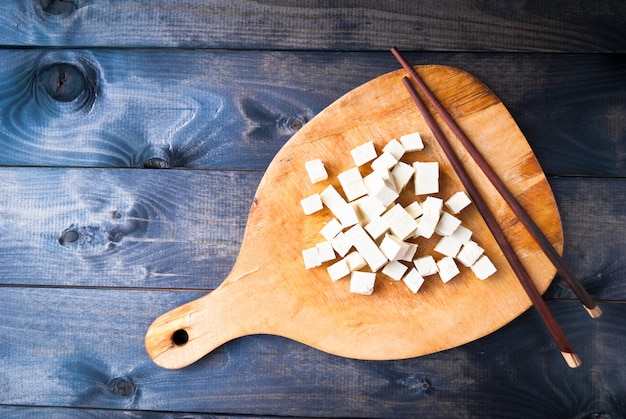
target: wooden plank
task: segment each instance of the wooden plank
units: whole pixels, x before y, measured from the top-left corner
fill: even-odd
[[[0,283],[38,285],[214,289],[225,279],[237,257],[251,204],[262,173],[251,171],[233,171],[97,169],[0,168],[0,197],[0,229],[3,239],[0,243]],[[626,225],[623,209],[626,205],[626,181],[622,178],[557,178],[549,178],[561,214],[565,238],[565,259],[596,298],[623,299],[626,295],[626,289],[619,279],[626,266],[626,254],[623,247]],[[563,283],[557,280],[548,297],[571,298]]]
[[[502,5],[451,0],[444,2],[433,0],[410,4],[398,0],[381,2],[373,0],[361,1],[357,6],[349,1],[318,2],[308,5],[292,0],[253,3],[240,0],[198,1],[186,0],[152,2],[145,0],[122,2],[113,0],[90,2],[37,0],[25,3],[19,0],[3,1],[0,10],[0,45],[66,46],[169,47],[254,49],[381,50],[395,45],[402,49],[453,51],[536,51],[575,52],[624,51],[626,8],[622,2],[605,0],[586,3],[583,8],[575,0],[537,5],[513,2]]]
[[[30,289],[1,287],[0,327],[2,370],[1,405],[76,407],[80,408],[209,413],[228,415],[262,415],[340,417],[413,417],[419,415],[437,418],[462,417],[589,417],[595,415],[623,417],[625,413],[621,397],[626,385],[626,362],[621,349],[624,345],[626,304],[605,303],[602,320],[592,320],[573,302],[548,303],[584,361],[580,368],[572,370],[565,365],[537,315],[531,311],[489,336],[458,348],[428,356],[400,361],[359,361],[332,356],[282,338],[267,336],[251,336],[229,343],[191,367],[175,371],[164,370],[151,363],[143,350],[143,334],[151,319],[159,313],[195,297],[198,293],[150,291],[79,290],[72,289]]]
[[[0,165],[53,166],[174,166],[178,167],[264,169],[282,145],[306,122],[342,95],[377,76],[400,68],[391,54],[275,52],[141,51],[0,50],[0,141],[5,151],[0,157]],[[425,53],[407,55],[414,64],[443,64],[465,69],[487,84],[505,104],[526,136],[545,171],[550,174],[626,175],[626,82],[626,55],[577,55],[457,54]],[[59,73],[65,78],[61,90],[56,89]]]

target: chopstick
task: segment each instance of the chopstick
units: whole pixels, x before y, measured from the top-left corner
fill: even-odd
[[[432,116],[429,112],[408,78],[403,77],[403,82],[426,121],[467,191],[482,216],[519,280],[524,290],[546,325],[568,365],[572,368],[580,366],[581,362],[564,333],[552,315],[545,302],[535,287],[533,282],[490,210],[462,164]]]
[[[545,254],[568,284],[591,317],[596,318],[601,316],[602,310],[590,296],[572,271],[565,263],[560,255],[549,240],[524,209],[506,186],[447,111],[441,104],[397,48],[393,47],[391,51],[429,102],[437,111],[468,152],[473,159],[503,198],[520,221],[526,228]]]

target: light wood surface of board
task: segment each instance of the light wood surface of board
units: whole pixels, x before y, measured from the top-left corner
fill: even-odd
[[[477,280],[468,268],[461,267],[461,274],[445,285],[436,276],[430,277],[415,296],[405,285],[378,273],[373,296],[350,294],[348,278],[334,283],[327,277],[326,266],[305,271],[301,251],[323,240],[318,231],[333,217],[326,209],[310,216],[304,216],[299,200],[332,184],[340,191],[336,175],[354,165],[349,150],[367,141],[373,140],[378,151],[391,139],[416,131],[422,133],[425,150],[407,154],[402,161],[439,161],[441,172],[439,197],[446,198],[463,188],[401,82],[403,71],[399,70],[379,77],[349,92],[312,119],[278,152],[261,181],[252,205],[240,254],[231,272],[220,287],[203,297],[164,314],[153,323],[146,335],[146,348],[151,358],[164,368],[181,368],[194,362],[227,341],[249,334],[273,334],[283,336],[336,355],[361,359],[401,359],[423,355],[459,346],[495,331],[528,309],[530,302],[475,207],[467,207],[459,216],[498,268],[498,273],[484,281]],[[419,66],[417,70],[558,250],[562,249],[563,237],[559,214],[549,185],[525,138],[503,104],[486,86],[469,74],[455,68],[439,66]],[[546,290],[556,271],[503,201],[452,137],[448,136],[542,294]],[[328,181],[311,184],[305,170],[305,162],[315,158],[323,159],[330,176]],[[431,254],[437,238],[419,241],[418,255]],[[188,342],[178,345],[171,338],[178,329],[187,331]],[[399,200],[403,205],[420,198],[406,191]]]

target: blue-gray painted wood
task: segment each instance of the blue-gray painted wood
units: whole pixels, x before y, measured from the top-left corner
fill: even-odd
[[[626,51],[625,37],[626,6],[621,1],[601,0],[581,4],[574,0],[538,3],[467,1],[460,0],[407,2],[398,0],[326,1],[305,2],[290,0],[252,2],[239,0],[181,0],[162,2],[143,0],[124,2],[113,0],[6,0],[0,3],[0,45],[38,46],[171,47],[254,49],[380,50],[395,45],[403,49],[450,51],[536,51],[579,52]]]
[[[0,50],[0,165],[137,167],[160,164],[169,167],[265,169],[278,150],[300,126],[340,96],[369,80],[400,67],[389,52],[337,54],[333,53],[168,51]],[[454,66],[468,71],[486,83],[505,103],[525,134],[546,172],[551,174],[626,175],[626,59],[626,55],[604,55],[434,54],[407,54],[414,64],[434,63]]]
[[[567,367],[536,313],[531,310],[493,334],[458,348],[414,359],[381,362],[352,360],[333,356],[283,338],[263,335],[244,337],[224,345],[195,364],[182,370],[165,370],[153,365],[143,350],[143,333],[153,317],[198,295],[185,292],[4,288],[0,319],[2,378],[0,404],[131,410],[147,410],[261,415],[381,418],[405,417],[462,418],[485,417],[537,418],[606,417],[617,418],[625,415],[626,359],[619,344],[625,332],[626,304],[606,303],[603,320],[594,321],[574,302],[548,303],[584,362],[580,369],[572,370]]]

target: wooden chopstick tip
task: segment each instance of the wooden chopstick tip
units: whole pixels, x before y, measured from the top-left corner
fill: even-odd
[[[599,318],[602,314],[602,311],[598,305],[596,305],[592,308],[590,308],[586,306],[583,305],[583,306],[590,316],[591,317],[595,319],[595,318]]]
[[[582,363],[580,359],[577,354],[568,352],[561,352],[562,355],[570,368],[575,368],[579,367]]]

